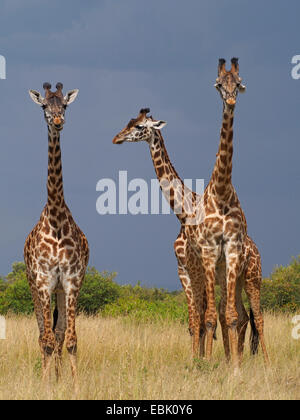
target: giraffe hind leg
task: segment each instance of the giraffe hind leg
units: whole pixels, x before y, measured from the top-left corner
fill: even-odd
[[[257,352],[259,342],[260,342],[263,353],[265,364],[269,364],[269,359],[265,343],[264,334],[264,325],[263,316],[260,307],[260,291],[262,279],[260,256],[258,251],[253,241],[249,239],[251,242],[251,256],[248,263],[245,275],[245,283],[244,288],[250,303],[251,310],[250,313],[250,323],[252,331],[250,338],[250,349],[252,354],[256,354]]]
[[[237,278],[236,291],[236,307],[238,315],[238,323],[237,327],[238,337],[238,350],[239,360],[241,364],[243,355],[245,339],[248,324],[249,320],[249,317],[243,303],[242,297],[242,293],[244,282],[244,278],[245,277],[241,276]]]
[[[57,380],[61,377],[62,361],[62,354],[63,346],[65,338],[66,324],[66,296],[63,290],[59,290],[56,295],[56,306],[53,315],[53,330],[55,334],[56,343],[55,352],[55,366],[56,378]]]

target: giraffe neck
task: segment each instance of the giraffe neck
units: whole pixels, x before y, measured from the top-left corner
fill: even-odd
[[[223,109],[223,117],[222,124],[219,147],[216,161],[210,182],[209,181],[210,193],[215,196],[221,201],[225,201],[229,199],[232,191],[232,165],[233,147],[232,143],[233,135],[233,131],[234,109],[228,107],[224,104]]]
[[[50,213],[56,220],[59,216],[59,211],[65,208],[64,194],[63,189],[62,164],[61,159],[60,136],[59,132],[48,127],[48,170],[47,189],[48,195],[47,204],[50,209]]]
[[[189,214],[186,213],[187,205],[186,203],[188,195],[193,193],[186,187],[185,188],[183,182],[178,175],[169,158],[162,135],[159,131],[155,131],[152,139],[150,143],[150,151],[155,171],[162,191],[171,208],[182,224]],[[190,211],[191,206],[187,207]]]

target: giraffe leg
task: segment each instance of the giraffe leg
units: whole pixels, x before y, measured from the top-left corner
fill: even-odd
[[[217,315],[215,299],[215,272],[217,257],[214,249],[204,248],[202,250],[202,258],[203,266],[205,274],[205,282],[207,302],[207,307],[205,313],[205,323],[207,340],[206,341],[206,349],[205,356],[208,361],[211,359],[212,353],[213,341],[217,324]]]
[[[207,307],[207,302],[205,288],[205,279],[203,276],[200,281],[201,281],[201,289],[200,306],[199,310],[200,314],[200,357],[203,358],[205,357],[205,343],[206,337],[205,318],[205,314]],[[215,337],[215,332],[214,334],[214,339]]]
[[[237,280],[236,291],[236,307],[238,314],[238,323],[237,327],[238,333],[238,347],[239,361],[241,364],[244,349],[244,345],[246,332],[249,320],[249,318],[245,308],[243,304],[242,297],[242,291],[244,283],[244,278],[240,276]]]
[[[189,332],[192,338],[192,343],[193,353],[195,357],[195,321],[196,323],[195,315],[196,317],[195,304],[191,284],[191,280],[186,266],[187,264],[187,241],[184,232],[181,231],[174,243],[174,249],[175,253],[178,263],[178,275],[186,296],[188,308],[188,312],[189,318],[188,320],[189,324]]]
[[[223,279],[220,281],[221,289],[221,298],[219,306],[219,318],[221,326],[222,331],[222,335],[224,348],[226,360],[228,363],[230,360],[230,350],[229,339],[228,328],[226,320],[226,315],[225,317],[226,309],[227,296],[226,279],[221,278]]]
[[[43,372],[45,368],[45,360],[43,347],[42,343],[42,339],[44,332],[44,322],[43,313],[40,300],[39,295],[34,282],[33,280],[27,272],[27,277],[30,287],[33,301],[34,305],[34,310],[39,330],[39,345],[41,352],[42,364]]]
[[[56,298],[57,311],[58,311],[57,317],[57,321],[56,325],[54,329],[56,341],[55,358],[55,364],[56,378],[57,380],[61,377],[62,359],[62,354],[63,346],[65,338],[65,333],[67,325],[66,320],[66,294],[62,290],[57,293]]]
[[[227,298],[225,314],[228,329],[230,350],[235,375],[238,372],[239,368],[238,341],[238,313],[236,307],[236,287],[238,274],[239,264],[239,256],[238,247],[233,244],[228,243],[225,248],[226,266],[226,274]]]
[[[254,270],[254,272],[249,269],[246,273],[245,286],[245,290],[250,303],[250,304],[254,319],[254,323],[252,320],[252,315],[250,312],[250,317],[252,330],[251,339],[251,351],[254,355],[257,351],[258,341],[256,338],[256,330],[258,333],[259,339],[263,353],[265,364],[269,365],[269,359],[265,343],[264,336],[264,323],[262,313],[260,307],[260,297],[261,275],[259,270]]]
[[[66,332],[66,345],[70,360],[71,368],[72,375],[75,389],[75,393],[78,394],[79,390],[78,382],[77,367],[77,337],[75,327],[75,322],[77,301],[79,293],[80,288],[79,287],[83,279],[72,278],[72,284],[77,286],[75,287],[70,287],[70,283],[67,281],[65,284],[64,288],[66,299],[66,323],[67,327]]]
[[[55,349],[55,338],[54,334],[52,330],[51,302],[51,296],[48,290],[45,288],[38,291],[38,292],[42,310],[43,320],[43,331],[39,338],[40,346],[42,351],[43,363],[43,381],[48,382],[50,378],[50,371],[52,356]]]
[[[187,271],[183,266],[179,265],[178,266],[178,275],[185,293],[187,301],[189,318],[189,332],[192,337],[194,334],[194,316],[195,310],[193,294],[191,287],[191,281],[189,275]]]
[[[204,285],[203,270],[199,261],[199,257],[197,255],[191,248],[187,242],[184,232],[181,231],[174,244],[175,253],[178,263],[178,274],[182,285],[186,295],[188,307],[189,319],[189,331],[192,338],[192,348],[194,357],[198,357],[200,352],[200,357],[204,357],[205,337],[204,314],[205,309],[203,307],[205,298],[203,294]],[[196,288],[196,294],[199,295],[197,304],[194,296],[195,294],[192,287],[192,275],[194,279],[193,283]],[[192,268],[188,269],[190,265]]]
[[[191,286],[191,280],[189,275],[186,269],[179,265],[178,270],[179,277],[183,286],[185,290],[186,295],[188,304],[189,320],[189,331],[192,337],[192,348],[194,357],[204,357],[205,347],[205,333],[204,316],[206,301],[204,294],[203,287],[200,286],[200,290],[198,290],[194,293]],[[199,281],[195,284],[199,285]]]

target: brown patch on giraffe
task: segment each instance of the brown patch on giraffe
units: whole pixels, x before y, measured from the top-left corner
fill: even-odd
[[[69,225],[66,221],[66,223],[64,223],[63,228],[63,235],[66,236],[69,234]]]
[[[42,241],[39,246],[40,252],[43,252],[50,253],[51,249],[51,248],[44,243]]]
[[[221,154],[220,156],[220,160],[224,166],[225,165],[226,165],[227,162],[226,155]]]
[[[59,245],[60,248],[63,248],[67,246],[72,247],[74,246],[74,244],[73,240],[69,239],[70,238],[66,238],[62,240]]]
[[[162,176],[164,173],[164,168],[162,167],[157,167],[157,171],[158,177],[162,177]]]
[[[222,187],[217,186],[215,187],[217,194],[222,196],[225,192],[226,190],[226,186],[224,185],[220,186]]]

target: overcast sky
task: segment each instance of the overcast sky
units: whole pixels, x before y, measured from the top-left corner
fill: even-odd
[[[238,97],[234,130],[233,182],[246,215],[249,233],[257,244],[262,256],[263,273],[267,277],[275,266],[288,264],[293,256],[300,254],[299,229],[300,80],[291,79],[292,57],[300,53],[299,36],[300,1],[252,0],[162,0],[91,0],[84,2],[77,0],[0,0],[0,52],[7,60],[7,80],[0,80],[0,122],[1,132],[0,179],[1,197],[0,274],[8,274],[13,262],[22,260],[25,238],[38,220],[46,199],[47,157],[47,132],[41,109],[29,99],[28,89],[42,90],[42,82],[63,82],[65,91],[78,88],[79,94],[75,102],[68,108],[61,140],[65,197],[76,221],[88,238],[91,252],[90,264],[101,270],[117,271],[119,283],[134,283],[176,289],[180,287],[173,244],[181,228],[175,215],[121,215],[101,216],[96,212],[97,182],[103,178],[118,179],[119,170],[128,170],[128,179],[143,178],[149,183],[155,175],[147,143],[113,146],[112,139],[142,107],[150,107],[154,117],[169,122],[162,132],[172,163],[182,178],[204,178],[207,184],[212,171],[218,146],[222,112],[221,100],[214,87],[219,56],[229,59],[236,55],[240,60],[240,74],[247,87],[246,93]]]

